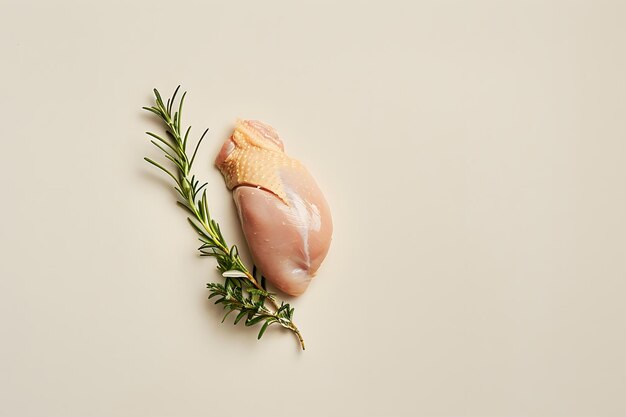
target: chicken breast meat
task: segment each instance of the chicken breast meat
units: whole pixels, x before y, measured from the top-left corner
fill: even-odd
[[[268,281],[285,293],[296,296],[304,292],[327,254],[330,246],[333,226],[329,207],[321,191],[313,178],[302,164],[285,153],[283,144],[276,131],[269,125],[253,120],[239,120],[233,133],[226,141],[214,162],[223,175],[227,186],[232,191],[242,228],[254,261]]]

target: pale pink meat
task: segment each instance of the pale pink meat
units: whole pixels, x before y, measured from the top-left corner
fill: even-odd
[[[238,121],[234,132],[224,144],[215,162],[224,176],[228,188],[232,190],[245,237],[255,263],[265,277],[280,290],[291,295],[300,295],[305,291],[329,250],[332,234],[332,220],[328,205],[321,191],[313,178],[300,162],[284,154],[283,144],[277,133],[272,127],[259,121]]]

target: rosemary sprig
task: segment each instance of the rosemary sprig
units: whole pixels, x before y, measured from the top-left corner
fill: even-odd
[[[144,159],[170,176],[180,197],[177,203],[189,213],[188,222],[197,233],[202,244],[199,248],[201,255],[216,258],[217,268],[225,279],[223,283],[210,283],[206,285],[210,292],[209,299],[216,298],[215,304],[222,304],[227,312],[222,321],[232,312],[238,312],[233,324],[239,323],[243,318],[245,326],[252,326],[259,323],[263,323],[258,334],[258,340],[262,337],[268,327],[273,324],[277,324],[293,332],[297,337],[302,349],[305,349],[304,341],[299,330],[293,322],[293,308],[288,304],[277,300],[276,296],[265,289],[264,282],[257,279],[255,267],[252,274],[242,262],[236,245],[229,246],[225,240],[218,224],[211,216],[208,207],[205,188],[208,183],[202,183],[190,173],[200,145],[209,130],[204,131],[196,145],[190,158],[187,152],[188,139],[191,129],[191,125],[182,134],[181,123],[182,112],[186,91],[182,95],[176,107],[175,102],[180,85],[174,92],[171,98],[164,103],[158,90],[154,88],[155,106],[142,108],[157,115],[165,125],[166,138],[151,132],[145,132],[152,138],[151,143],[161,150],[166,158],[173,164],[174,169],[170,170],[161,164],[149,158]]]

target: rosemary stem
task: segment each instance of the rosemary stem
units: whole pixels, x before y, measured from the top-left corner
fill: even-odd
[[[248,315],[244,325],[250,326],[265,320],[258,336],[259,340],[269,325],[277,323],[295,334],[303,351],[305,347],[303,338],[298,328],[293,321],[293,309],[288,304],[280,302],[275,296],[265,290],[261,284],[242,262],[236,246],[229,247],[221,232],[217,223],[211,218],[206,200],[206,189],[198,200],[198,195],[206,183],[201,185],[190,172],[199,146],[207,131],[200,138],[190,159],[186,151],[187,139],[191,127],[187,128],[184,139],[181,134],[181,120],[185,92],[179,102],[178,111],[171,115],[178,87],[172,97],[164,104],[159,92],[155,89],[156,106],[143,108],[155,114],[164,122],[168,140],[147,131],[148,135],[170,148],[175,153],[171,153],[157,142],[152,141],[176,167],[173,171],[146,157],[148,162],[167,173],[174,181],[182,199],[177,202],[190,212],[189,222],[199,235],[203,244],[200,250],[203,255],[214,256],[218,262],[218,269],[223,273],[230,270],[238,270],[246,276],[235,282],[227,278],[225,285],[214,283],[207,284],[211,292],[210,298],[218,296],[216,303],[223,304],[228,311],[227,315],[234,310],[241,311],[236,319],[235,324]]]

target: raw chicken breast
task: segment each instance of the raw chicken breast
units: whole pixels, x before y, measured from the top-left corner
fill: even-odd
[[[313,178],[301,163],[285,154],[283,144],[275,130],[270,126],[258,121],[243,120],[237,122],[234,132],[224,144],[215,162],[224,177],[227,187],[233,191],[233,196],[245,236],[254,261],[264,276],[280,290],[291,295],[300,295],[305,291],[329,250],[332,232],[332,221],[328,204]]]

